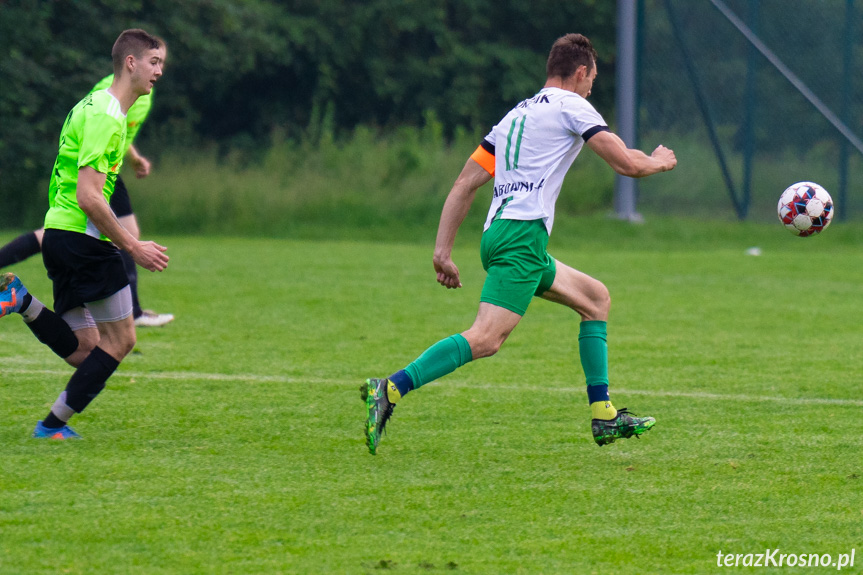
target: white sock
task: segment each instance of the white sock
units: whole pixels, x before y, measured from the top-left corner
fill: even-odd
[[[29,323],[33,321],[38,317],[41,312],[45,307],[40,301],[31,294],[30,293],[31,299],[32,297],[30,304],[26,310],[21,313],[22,316],[25,323]]]

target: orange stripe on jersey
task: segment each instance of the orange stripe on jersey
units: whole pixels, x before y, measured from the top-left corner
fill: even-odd
[[[495,156],[481,146],[480,145],[470,157],[472,159],[476,162],[491,175],[494,176],[495,170]]]

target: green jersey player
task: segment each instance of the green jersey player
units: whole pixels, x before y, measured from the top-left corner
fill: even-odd
[[[466,164],[445,201],[439,227],[433,261],[439,284],[451,289],[462,287],[458,269],[450,256],[456,234],[472,203],[477,189],[494,177],[493,197],[481,242],[481,259],[487,273],[475,322],[468,330],[439,341],[403,369],[386,378],[369,379],[359,388],[366,405],[366,438],[369,451],[375,454],[384,428],[396,404],[405,394],[449,373],[473,360],[494,355],[521,319],[534,296],[559,303],[577,312],[581,319],[578,339],[581,362],[586,376],[594,439],[599,446],[646,432],[656,421],[650,417],[637,418],[625,409],[615,410],[608,393],[607,333],[605,328],[611,302],[607,288],[599,281],[552,258],[545,250],[555,217],[555,205],[564,176],[585,143],[621,175],[638,178],[675,168],[675,153],[661,145],[650,155],[627,147],[620,138],[610,132],[600,114],[586,101],[596,77],[596,53],[587,37],[571,33],[554,42],[547,63],[547,81],[541,92],[521,102],[495,126]]]
[[[151,109],[153,96],[152,92],[140,97],[129,109],[126,115],[127,134],[125,142],[124,163],[129,162],[137,177],[144,178],[150,174],[151,164],[135,147],[134,140],[143,123],[147,118]],[[139,300],[137,286],[138,282],[137,267],[129,254],[121,252],[127,274],[132,295],[134,324],[139,327],[160,327],[174,320],[174,316],[142,309]],[[22,261],[40,252],[44,229],[40,229],[20,235],[0,249],[0,268]],[[140,238],[140,229],[135,215],[133,211],[129,194],[122,177],[118,176],[110,202],[110,206],[122,225],[136,238]],[[98,82],[90,93],[108,89],[114,81],[114,74],[110,74]],[[167,49],[165,43],[160,40],[160,49],[163,66]]]
[[[149,93],[163,71],[159,40],[142,30],[125,30],[114,43],[112,54],[115,78],[109,88],[90,93],[69,112],[61,132],[58,155],[52,172],[42,249],[44,262],[54,288],[54,312],[48,309],[28,291],[14,273],[0,275],[0,317],[17,312],[38,338],[77,369],[43,421],[37,423],[32,436],[42,438],[66,439],[79,437],[67,424],[72,415],[82,412],[105,386],[106,382],[135,344],[131,291],[118,247],[129,253],[137,264],[152,271],[163,271],[169,263],[165,248],[153,242],[140,241],[122,226],[109,205],[123,160],[127,133],[126,114],[139,96]]]

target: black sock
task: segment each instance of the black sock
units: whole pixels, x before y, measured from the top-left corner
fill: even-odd
[[[109,354],[97,346],[78,367],[66,387],[66,405],[77,413],[81,413],[97,395],[104,389],[106,381],[114,372],[120,363]]]
[[[131,290],[133,309],[133,318],[137,319],[139,317],[143,314],[143,312],[139,302],[138,293],[138,277],[137,266],[130,254],[121,250],[120,252]]]
[[[33,299],[32,295],[30,293],[26,293],[22,300],[22,304],[20,308],[18,313],[23,315],[27,311],[31,304]]]
[[[54,415],[53,412],[49,412],[43,421],[43,426],[47,428],[58,429],[66,425],[66,423],[61,420]]]
[[[10,242],[0,249],[0,268],[6,267],[15,263],[25,260],[41,251],[40,245],[34,231],[21,235]]]
[[[35,320],[26,324],[40,342],[46,345],[60,357],[65,359],[77,350],[79,343],[76,336],[69,326],[63,319],[48,308],[44,308]]]

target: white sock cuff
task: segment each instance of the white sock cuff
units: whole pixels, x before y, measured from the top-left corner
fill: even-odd
[[[65,423],[74,415],[75,411],[66,404],[67,391],[63,391],[52,406],[51,411],[56,417]]]
[[[30,294],[31,298],[31,302],[27,309],[23,312],[21,314],[25,323],[30,323],[36,319],[45,307],[37,298]]]

